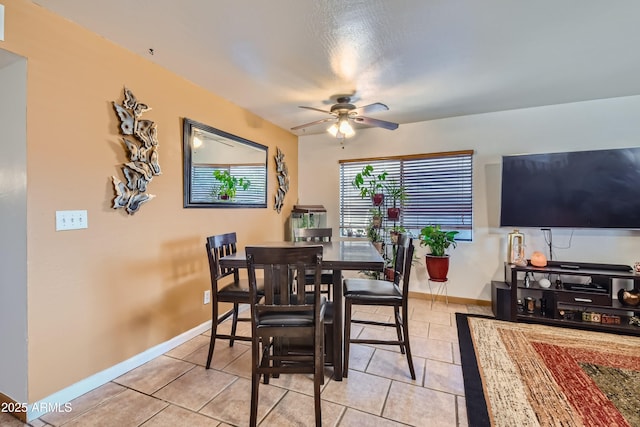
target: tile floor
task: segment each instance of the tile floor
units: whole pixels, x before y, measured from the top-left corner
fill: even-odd
[[[490,314],[490,307],[437,303],[431,307],[430,301],[411,298],[409,306],[411,343],[417,379],[411,381],[405,356],[400,354],[397,347],[352,344],[349,377],[340,382],[333,381],[331,367],[325,370],[326,378],[322,393],[322,413],[324,426],[467,426],[467,417],[454,312]],[[250,372],[250,342],[238,342],[231,348],[226,340],[217,342],[211,370],[204,369],[210,336],[208,332],[198,336],[161,356],[72,401],[72,411],[47,414],[28,424],[34,427],[45,426],[154,426],[247,426],[249,418]],[[314,426],[312,376],[300,375],[284,375],[260,387],[259,418],[261,426]],[[353,335],[372,337],[395,336],[394,329],[353,324]],[[391,310],[372,307],[360,307],[353,317],[390,319]],[[22,426],[26,425],[6,414],[0,414],[0,426]],[[246,333],[250,324],[243,322],[238,325]],[[230,328],[226,321],[219,328]]]

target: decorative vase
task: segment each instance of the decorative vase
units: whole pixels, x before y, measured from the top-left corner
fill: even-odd
[[[373,216],[372,219],[372,223],[373,227],[378,228],[381,226],[382,222],[382,217],[378,216]]]
[[[372,196],[372,201],[374,206],[381,206],[384,200],[384,194],[381,193],[377,193]]]
[[[391,241],[393,245],[397,244],[400,233],[396,231],[391,231],[389,235]]]
[[[449,255],[440,256],[436,256],[428,254],[426,257],[426,266],[429,277],[433,280],[438,281],[443,281],[447,280],[449,267]]]
[[[629,290],[625,289],[621,289],[618,293],[618,299],[621,304],[625,306],[635,307],[640,305],[640,290],[636,289]]]

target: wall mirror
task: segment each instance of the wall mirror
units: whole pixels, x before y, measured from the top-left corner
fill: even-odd
[[[183,122],[184,196],[184,208],[200,208],[237,207],[254,208],[266,207],[267,169],[268,147],[239,137],[186,118]]]

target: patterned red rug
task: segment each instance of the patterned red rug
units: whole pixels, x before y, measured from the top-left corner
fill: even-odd
[[[640,427],[640,338],[595,332],[539,325],[504,322],[486,318],[457,314],[457,318],[469,426],[631,426]]]

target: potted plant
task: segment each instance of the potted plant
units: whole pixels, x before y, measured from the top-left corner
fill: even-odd
[[[419,238],[421,246],[428,246],[430,251],[426,256],[426,265],[429,276],[432,280],[438,280],[443,281],[447,279],[449,264],[449,256],[445,252],[450,246],[456,248],[456,243],[455,236],[460,232],[456,231],[446,231],[442,230],[440,225],[430,225],[421,229]]]
[[[384,185],[386,192],[386,196],[392,200],[393,207],[387,208],[387,215],[389,220],[395,221],[399,220],[401,207],[403,202],[407,200],[406,188],[403,186],[401,186],[394,178]]]
[[[250,181],[245,178],[240,178],[232,176],[227,170],[215,170],[213,175],[216,180],[219,181],[219,185],[214,188],[213,194],[221,200],[231,200],[235,198],[238,186],[244,190],[247,190],[250,185]]]
[[[397,244],[397,241],[400,234],[406,232],[406,229],[402,226],[393,226],[388,229],[391,242],[394,244]]]
[[[374,172],[374,168],[370,165],[366,165],[361,172],[357,174],[351,184],[360,191],[360,195],[363,199],[369,197],[372,199],[374,206],[379,206],[383,203],[384,195],[381,190],[383,189],[383,183],[388,175],[386,171],[376,175]]]
[[[383,247],[383,241],[382,237],[380,233],[380,228],[375,226],[372,221],[368,226],[366,231],[367,233],[367,237],[377,249],[379,253],[382,253]]]
[[[382,212],[379,206],[375,207],[372,207],[369,211],[370,214],[372,219],[371,220],[372,225],[377,228],[380,228],[382,224]]]

